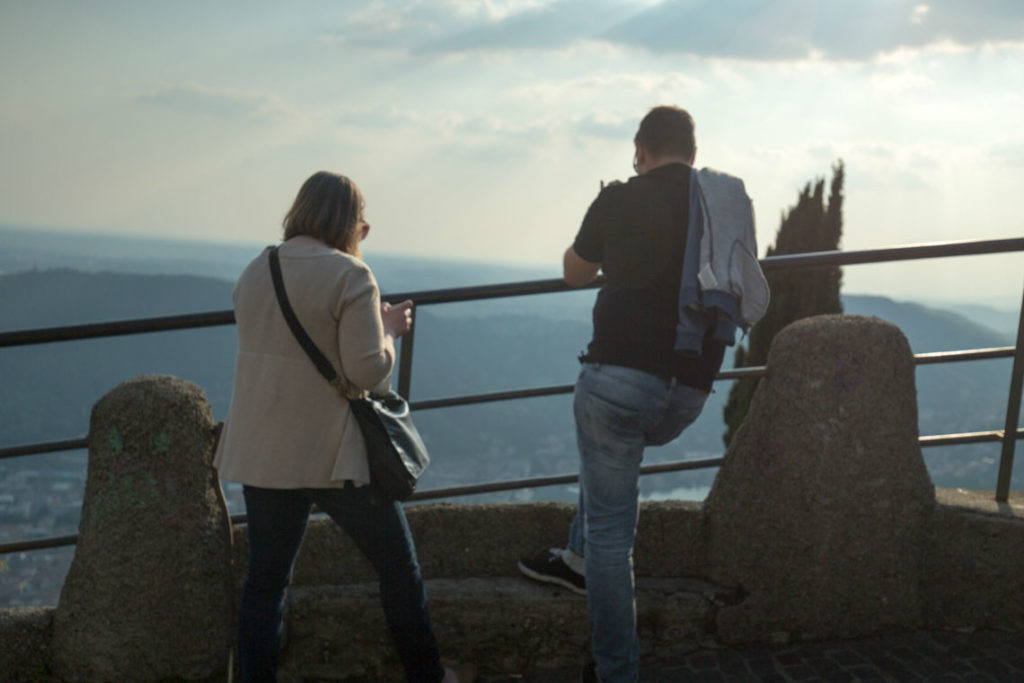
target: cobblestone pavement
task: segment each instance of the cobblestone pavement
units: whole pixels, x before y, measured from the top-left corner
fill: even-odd
[[[849,641],[812,643],[696,651],[681,659],[642,663],[641,678],[642,683],[727,682],[841,682],[880,681],[901,683],[907,681],[1024,683],[1024,633],[986,632],[973,633],[917,632]],[[572,683],[579,680],[579,670],[559,670],[525,676],[492,678],[484,674],[480,678],[481,683]]]

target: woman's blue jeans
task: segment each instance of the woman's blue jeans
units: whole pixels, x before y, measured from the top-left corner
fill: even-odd
[[[444,675],[437,643],[433,633],[426,596],[411,534],[401,505],[382,496],[371,486],[355,487],[349,483],[343,488],[305,489],[268,489],[244,486],[248,520],[249,564],[239,612],[239,659],[243,682],[275,681],[280,643],[284,597],[313,502],[349,535],[377,572],[386,621],[409,682],[439,683]]]
[[[592,651],[602,683],[634,683],[638,678],[638,646],[632,554],[638,518],[639,471],[646,445],[661,445],[674,439],[701,414],[707,395],[704,391],[630,368],[598,364],[585,364],[575,387],[574,408],[580,464],[580,502],[570,530],[569,548],[584,558],[588,608],[592,634]]]

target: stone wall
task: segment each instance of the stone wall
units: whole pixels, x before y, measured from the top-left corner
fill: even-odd
[[[698,646],[862,636],[890,630],[991,628],[1024,631],[1024,498],[997,505],[990,492],[936,491],[930,485],[917,441],[912,358],[902,333],[885,322],[864,318],[831,316],[799,322],[778,335],[748,417],[735,439],[706,503],[664,502],[642,504],[635,558],[642,655],[670,656]],[[234,528],[232,549],[208,474],[214,431],[205,399],[193,385],[168,378],[143,378],[116,389],[97,406],[90,434],[90,480],[75,564],[57,610],[0,610],[0,668],[14,680],[41,680],[54,668],[63,678],[104,680],[213,679],[223,674],[230,634],[225,606],[236,598],[245,570],[245,527]],[[439,639],[447,656],[470,659],[492,671],[521,672],[576,663],[588,641],[585,601],[573,593],[528,582],[517,574],[516,558],[564,543],[573,506],[548,503],[488,505],[432,504],[407,506]],[[283,680],[394,676],[397,666],[384,629],[374,575],[346,537],[325,518],[311,521],[298,558],[286,621]],[[178,648],[186,644],[202,644],[203,656]],[[173,485],[163,476],[170,465],[180,472]],[[106,547],[113,561],[104,566],[96,549]],[[235,585],[227,586],[229,550]],[[161,494],[135,507],[145,492]]]

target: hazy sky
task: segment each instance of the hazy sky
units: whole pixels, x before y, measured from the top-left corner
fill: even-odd
[[[636,123],[649,107],[666,102],[686,107],[697,119],[698,164],[741,175],[754,199],[762,254],[802,184],[824,175],[839,157],[847,164],[844,248],[855,249],[919,242],[1024,235],[1024,0],[562,0],[278,2],[0,0],[0,224],[265,243],[278,238],[281,218],[305,177],[320,168],[346,173],[363,188],[373,229],[364,251],[551,264],[553,276],[600,181],[629,176]],[[847,292],[885,292],[897,298],[928,297],[1020,302],[1024,255],[1009,256],[942,260],[923,267],[848,267]]]

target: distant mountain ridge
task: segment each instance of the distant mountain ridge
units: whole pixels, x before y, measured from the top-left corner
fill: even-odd
[[[46,271],[63,268],[92,273],[107,272],[148,275],[197,275],[234,282],[245,266],[265,245],[258,243],[234,244],[175,239],[56,230],[0,225],[0,275],[36,270]],[[552,278],[560,277],[559,258],[553,258],[550,266],[455,261],[376,253],[370,244],[366,257],[385,293],[393,293]],[[926,303],[928,307],[958,313],[975,322],[1012,338],[1016,336],[1020,310],[1015,307],[999,308],[987,305],[938,301]],[[588,322],[593,293],[581,292],[574,295],[564,294],[554,298],[530,297],[529,306],[519,309],[534,313],[542,309],[556,316],[571,315]],[[459,315],[476,308],[471,305],[438,308],[439,315]],[[561,305],[573,297],[581,304],[571,308]],[[539,306],[543,301],[559,301],[554,307]]]
[[[869,315],[892,321],[903,328],[914,351],[918,353],[992,346],[1003,346],[1013,344],[1014,340],[1010,335],[988,326],[964,313],[934,306],[927,306],[919,303],[898,301],[877,295],[842,295],[845,314]]]
[[[232,307],[231,293],[234,283],[212,277],[173,275],[143,275],[120,273],[85,273],[67,268],[51,270],[32,270],[0,277],[0,331],[83,324],[135,318],[195,313],[228,309]]]

